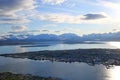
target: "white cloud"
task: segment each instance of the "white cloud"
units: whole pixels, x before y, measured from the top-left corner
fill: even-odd
[[[41,0],[43,4],[46,4],[57,5],[61,4],[66,1],[64,0]]]
[[[7,23],[11,23],[9,24],[13,23],[17,23],[15,22],[19,23],[28,22],[27,17],[24,17],[23,13],[24,14],[24,13],[34,9],[35,7],[35,1],[33,0],[0,0],[0,21],[1,25],[3,22],[4,24]],[[20,13],[21,11],[22,13]],[[20,15],[21,14],[23,15]]]
[[[12,26],[11,28],[13,32],[22,32],[27,30],[27,26],[23,26],[25,25],[21,26]]]
[[[108,12],[111,17],[111,21],[110,19],[109,24],[116,24],[120,23],[120,1],[118,0],[113,1],[105,0],[96,0],[96,2],[92,2],[93,4],[94,5],[100,7],[101,7],[104,11],[105,9],[107,14]]]
[[[106,7],[112,9],[118,9],[116,10],[120,9],[120,3],[112,2],[105,0],[98,0],[98,2],[101,6]]]
[[[5,12],[9,13],[18,11],[27,10],[34,9],[35,6],[33,5],[35,4],[34,0],[0,0],[0,13],[7,13]]]
[[[38,15],[37,17],[42,20],[51,21],[59,23],[77,23],[82,22],[80,20],[80,16],[75,17],[75,16],[68,15],[62,14],[48,14],[44,15]]]
[[[12,17],[10,18],[0,18],[0,24],[22,24],[30,22],[30,20],[25,17]]]
[[[42,14],[35,16],[41,20],[50,21],[58,23],[69,23],[73,24],[71,23],[78,24],[83,23],[86,22],[84,23],[89,22],[87,23],[93,22],[91,23],[95,22],[95,24],[97,20],[97,22],[101,22],[101,21],[106,19],[106,18],[109,16],[105,15],[105,12],[104,14],[100,13],[96,14],[86,15],[81,15],[73,16],[65,14]],[[89,19],[86,18],[90,17],[89,18]]]

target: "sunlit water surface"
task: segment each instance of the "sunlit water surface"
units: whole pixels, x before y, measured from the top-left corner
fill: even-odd
[[[0,72],[9,72],[25,74],[30,74],[39,76],[48,77],[55,77],[62,78],[64,80],[120,80],[120,75],[119,77],[120,70],[120,66],[114,66],[109,69],[108,69],[103,65],[102,64],[100,65],[91,66],[85,63],[74,62],[74,63],[55,62],[51,62],[46,60],[44,61],[35,60],[23,59],[18,59],[8,58],[0,57]]]
[[[23,59],[16,59],[10,58],[0,57],[0,72],[11,72],[25,74],[29,74],[41,76],[47,77],[52,76],[50,77],[55,77],[62,78],[64,80],[120,80],[120,75],[119,77],[120,70],[120,66],[112,66],[111,68],[107,69],[106,66],[102,65],[103,64],[99,65],[92,66],[85,63],[74,62],[74,63],[55,62],[51,62],[46,60],[42,61],[37,60]],[[88,48],[110,48],[114,49],[116,48],[120,48],[119,42],[107,42],[109,43],[99,44],[56,44],[51,46],[37,47],[19,47],[22,45],[10,46],[1,46],[0,48],[0,52],[1,54],[8,53],[18,53],[30,51],[48,50],[56,50],[71,49]]]
[[[102,48],[113,49],[120,48],[120,42],[102,42],[102,44],[96,44],[98,43],[92,44],[86,44],[88,43],[84,44],[61,44],[63,43],[57,44],[49,44],[52,46],[46,46],[32,47],[20,47],[23,46],[30,46],[28,45],[14,45],[10,46],[12,45],[8,46],[0,46],[0,54],[9,53],[19,53],[32,51],[36,51],[49,50],[62,50],[77,49],[82,49],[97,48]],[[50,43],[45,43],[48,44]],[[39,45],[41,45],[40,43]]]

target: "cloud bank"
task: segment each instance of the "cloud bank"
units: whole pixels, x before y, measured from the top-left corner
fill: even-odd
[[[66,1],[64,0],[41,0],[43,4],[47,4],[54,5],[59,5],[63,3],[64,2]]]
[[[96,14],[92,13],[94,14],[91,14],[79,15],[75,16],[63,14],[41,14],[36,16],[36,18],[40,18],[38,19],[48,21],[59,23],[71,23],[74,24],[72,23],[77,24],[83,23],[87,21],[90,22],[88,20],[94,21],[98,20],[96,21],[107,18],[108,16],[105,14],[100,13]]]
[[[11,27],[12,31],[17,32],[22,32],[26,30],[27,30],[27,26],[13,26]]]
[[[89,20],[100,19],[108,17],[102,14],[87,14],[83,16],[85,16],[86,17],[82,19],[86,20]]]
[[[34,0],[0,0],[0,21],[1,25],[3,22],[4,24],[7,23],[21,23],[28,22],[27,18],[23,15],[24,13],[23,11],[29,11],[35,8],[35,4],[34,6],[35,2]],[[20,13],[21,11],[22,13],[21,12],[22,15],[20,15]]]

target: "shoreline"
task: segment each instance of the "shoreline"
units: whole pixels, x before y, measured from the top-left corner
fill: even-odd
[[[0,73],[0,80],[61,80],[63,79],[49,77],[44,77],[38,76],[34,76],[30,74],[16,74],[9,72],[4,72]]]

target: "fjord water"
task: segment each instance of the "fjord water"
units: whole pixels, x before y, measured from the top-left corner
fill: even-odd
[[[29,74],[41,76],[48,77],[55,77],[62,78],[64,80],[119,80],[120,78],[119,74],[120,70],[120,66],[115,66],[111,67],[108,69],[103,65],[101,64],[93,65],[85,63],[74,62],[74,63],[56,62],[51,62],[47,60],[41,61],[37,60],[23,59],[18,59],[12,58],[0,57],[0,72],[9,72],[25,74]],[[119,46],[116,46],[120,43],[118,42],[110,42],[110,44],[105,43],[103,44],[57,44],[49,46],[39,47],[21,47],[21,45],[9,46],[1,46],[0,48],[0,52],[1,54],[8,53],[18,53],[32,51],[49,50],[56,50],[71,49],[88,48],[119,48]]]
[[[103,42],[99,43],[93,43],[95,44],[89,43],[91,44],[87,43],[80,43],[72,44],[58,43],[54,44],[48,43],[44,43],[45,45],[44,47],[42,42],[42,44],[40,43],[39,42],[39,46],[33,47],[28,47],[31,46],[35,46],[33,45],[16,45],[4,46],[0,46],[0,54],[18,53],[26,52],[35,51],[50,50],[62,50],[77,49],[82,49],[97,48],[102,48],[113,49],[120,48],[120,42]],[[22,47],[24,46],[29,46],[27,47]],[[38,46],[38,43],[37,44]]]
[[[108,69],[106,67],[102,65],[98,65],[92,66],[85,63],[74,62],[74,63],[55,62],[51,62],[46,60],[44,61],[40,61],[38,60],[36,61],[28,59],[16,59],[10,58],[0,57],[0,72],[9,72],[24,74],[30,74],[39,76],[50,77],[55,77],[62,78],[64,80],[119,80],[120,78],[119,74],[120,70],[120,67],[118,66],[110,67],[112,68]]]

